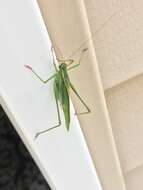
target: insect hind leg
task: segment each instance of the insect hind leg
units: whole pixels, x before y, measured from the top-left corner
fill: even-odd
[[[58,117],[58,124],[50,128],[37,132],[34,138],[35,139],[37,139],[40,135],[48,132],[61,126],[61,121],[59,107],[57,98],[55,98],[56,102],[56,105]]]
[[[70,85],[70,86],[73,91],[80,101],[84,106],[86,109],[86,111],[77,113],[74,114],[78,115],[87,114],[91,112],[91,111],[87,105],[78,93],[72,84],[71,82]]]

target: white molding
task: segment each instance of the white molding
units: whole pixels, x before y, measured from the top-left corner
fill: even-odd
[[[58,129],[40,137],[35,141],[32,139],[37,131],[49,127],[56,122],[57,118],[52,88],[52,83],[45,85],[41,84],[24,66],[24,64],[29,64],[32,66],[44,77],[53,73],[53,67],[51,61],[51,51],[50,53],[51,44],[36,1],[34,0],[16,0],[10,1],[6,0],[0,3],[0,21],[2,25],[0,32],[0,50],[2,53],[0,56],[0,101],[3,107],[21,138],[24,142],[48,182],[53,190],[88,190],[86,189],[95,190],[102,190],[101,186],[93,164],[85,141],[77,119],[74,115],[74,110],[72,106],[71,111],[71,128],[69,133],[67,133],[64,124]]]

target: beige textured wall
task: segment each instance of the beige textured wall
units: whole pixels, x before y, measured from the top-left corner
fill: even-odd
[[[93,33],[100,28],[94,37],[94,44],[99,65],[103,82],[104,88],[107,89],[116,85],[143,72],[143,62],[142,64],[143,56],[143,0],[134,1],[136,0],[109,0],[111,1],[103,0],[85,0],[88,16],[89,21],[92,33]],[[107,21],[110,17],[110,19],[107,23]],[[102,24],[106,22],[106,24]]]
[[[129,190],[142,190],[143,188],[143,165],[140,165],[142,166],[136,168],[136,169],[129,171],[131,172],[126,173],[126,176],[125,176],[127,188]]]
[[[73,82],[79,91],[81,95],[85,100],[93,112],[91,114],[79,117],[80,122],[87,141],[88,145],[103,187],[103,189],[110,190],[125,190],[124,182],[121,171],[115,146],[110,123],[104,97],[104,94],[101,82],[97,63],[94,48],[92,41],[88,41],[88,43],[84,46],[89,48],[89,50],[85,56],[81,65],[78,69],[73,71],[70,75]],[[44,18],[50,34],[54,45],[56,46],[57,54],[60,56],[59,47],[64,57],[67,57],[79,47],[81,43],[91,35],[85,9],[85,5],[83,0],[74,1],[68,0],[38,0]],[[75,97],[73,96],[74,103],[77,110],[82,110],[83,108],[79,103]],[[78,52],[75,57],[79,57],[79,50]]]
[[[60,1],[56,0],[39,0],[39,3],[54,44],[56,46],[57,54],[61,57],[59,47],[66,58],[73,53],[92,33],[94,36],[84,47],[88,46],[89,50],[79,70],[73,72],[71,76],[73,81],[87,101],[93,111],[89,117],[81,117],[80,119],[90,150],[103,185],[106,190],[125,189],[115,148],[107,112],[102,89],[103,84],[104,89],[116,145],[118,151],[128,190],[143,190],[142,180],[143,174],[142,170],[143,158],[143,142],[142,138],[143,130],[143,97],[143,78],[142,74],[143,70],[143,0],[112,0],[108,1],[104,0],[82,0],[76,1],[64,0]],[[74,98],[76,109],[82,109],[77,102]],[[102,84],[101,83],[98,71],[98,65],[102,80]],[[97,64],[94,52],[96,53],[98,64]],[[75,57],[79,55],[79,50]],[[102,142],[100,137],[103,137]]]
[[[94,45],[102,79],[103,85],[105,90],[106,99],[109,111],[117,148],[118,150],[121,163],[123,169],[128,190],[143,190],[143,185],[142,181],[143,175],[143,170],[142,166],[143,162],[143,90],[143,74],[142,76],[143,68],[143,0],[134,1],[136,0],[113,0],[109,1],[103,0],[85,0],[87,13],[91,31],[94,36]]]
[[[141,76],[136,77],[125,82],[120,85],[108,90],[105,92],[109,111],[116,142],[119,153],[120,158],[124,173],[128,172],[143,164],[143,75],[139,75]]]

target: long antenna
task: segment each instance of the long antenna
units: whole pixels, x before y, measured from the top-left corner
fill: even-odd
[[[78,53],[81,48],[90,40],[100,31],[107,25],[110,21],[118,12],[117,11],[115,12],[107,19],[106,20],[96,31],[92,34],[82,43],[81,44],[76,50],[74,50],[70,56],[67,57],[70,58],[76,54],[77,53]]]
[[[61,50],[58,45],[54,42],[55,51],[56,49],[58,54],[59,53],[60,56],[63,60],[63,54]]]

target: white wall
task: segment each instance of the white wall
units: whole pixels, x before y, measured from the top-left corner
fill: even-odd
[[[74,115],[73,106],[71,109],[71,121],[70,132],[67,133],[62,115],[62,127],[40,137],[35,142],[33,139],[35,133],[39,130],[45,129],[55,124],[57,120],[57,116],[52,86],[52,82],[46,85],[44,85],[31,74],[24,66],[26,64],[30,65],[44,78],[49,77],[54,71],[52,64],[51,51],[50,53],[51,44],[38,7],[36,1],[37,0],[14,0],[12,1],[6,0],[0,2],[0,24],[1,22],[0,36],[0,101],[19,134],[25,143],[30,152],[53,189],[62,190],[80,190],[78,189],[87,190],[87,189],[94,190],[102,190],[83,136],[77,119]]]

